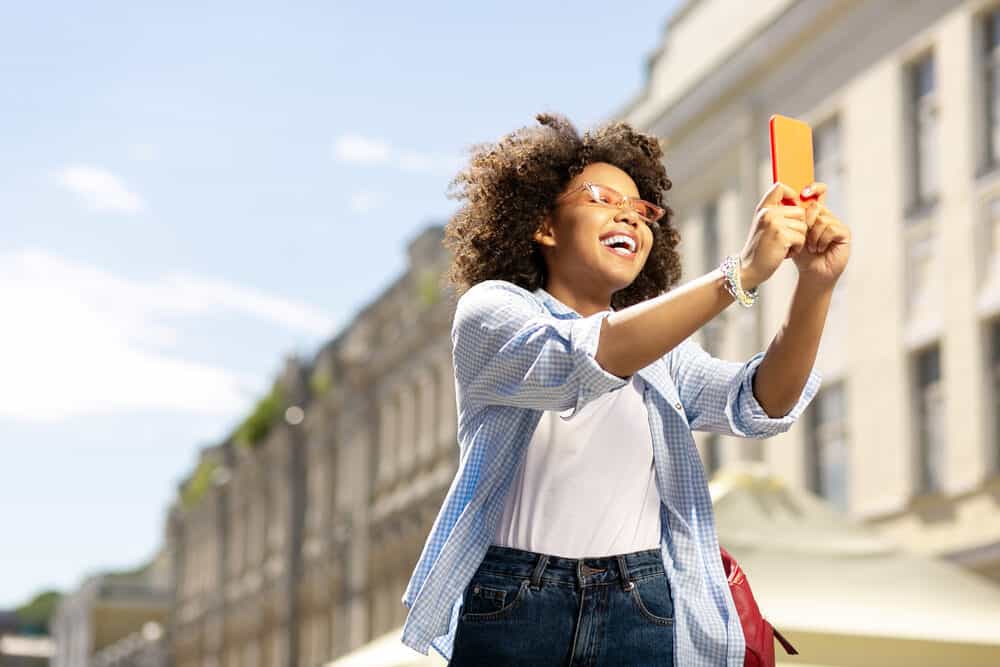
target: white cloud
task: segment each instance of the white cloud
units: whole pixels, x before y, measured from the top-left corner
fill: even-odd
[[[104,211],[113,211],[132,214],[138,213],[145,209],[145,205],[140,196],[130,190],[112,173],[102,168],[85,165],[74,165],[62,169],[58,175],[59,182],[66,188],[84,199],[94,209]]]
[[[373,163],[380,163],[388,160],[391,150],[387,143],[378,139],[371,139],[356,135],[343,135],[336,140],[334,146],[334,154],[337,159],[348,162]]]
[[[310,306],[223,281],[176,273],[152,282],[126,280],[97,267],[69,261],[40,250],[0,254],[0,301],[4,308],[3,343],[0,347],[0,365],[5,380],[0,383],[0,416],[32,421],[53,421],[76,415],[139,409],[168,409],[231,417],[245,411],[271,379],[233,371],[215,364],[185,359],[177,348],[182,337],[210,334],[201,330],[200,316],[228,311],[279,324],[294,332],[321,339],[334,330],[334,319]]]
[[[422,152],[395,148],[384,140],[368,138],[358,135],[343,135],[334,141],[334,155],[339,161],[369,164],[388,164],[396,168],[411,172],[456,171],[463,165],[464,159],[460,156],[446,154]]]
[[[365,214],[369,212],[375,208],[379,207],[384,201],[384,197],[380,193],[368,191],[362,191],[351,194],[350,207],[352,212]]]

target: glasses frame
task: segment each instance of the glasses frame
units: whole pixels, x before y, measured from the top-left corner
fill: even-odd
[[[660,229],[660,225],[658,221],[663,217],[666,211],[663,207],[658,206],[646,200],[639,198],[634,198],[619,192],[612,187],[587,181],[557,198],[557,202],[566,198],[578,191],[584,189],[589,191],[593,202],[606,207],[622,209],[627,205],[632,210],[653,229]],[[594,191],[594,187],[600,187],[615,193],[621,197],[621,201],[617,204],[613,204],[606,202],[600,200],[598,193]],[[635,201],[639,201],[653,209],[657,214],[655,218],[648,218],[638,211],[631,203]]]

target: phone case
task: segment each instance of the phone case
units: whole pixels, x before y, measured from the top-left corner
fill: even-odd
[[[812,136],[812,129],[806,122],[776,114],[771,116],[769,123],[773,182],[781,182],[793,188],[797,193],[815,181]],[[801,200],[797,196],[795,204],[802,204]]]

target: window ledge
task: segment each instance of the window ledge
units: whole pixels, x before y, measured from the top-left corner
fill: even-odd
[[[939,202],[939,196],[935,194],[932,198],[911,202],[906,208],[904,212],[904,221],[907,225],[916,224],[933,217],[937,210]]]
[[[982,318],[988,318],[1000,312],[1000,258],[993,258],[992,263],[993,267],[983,284],[978,291],[976,299],[976,305],[977,315]]]
[[[920,348],[940,338],[942,334],[942,322],[939,314],[926,314],[913,319],[907,319],[903,331],[903,340],[905,348],[912,351]]]
[[[990,184],[995,181],[1000,181],[1000,163],[988,163],[979,166],[976,170],[975,177],[977,184],[981,186]]]

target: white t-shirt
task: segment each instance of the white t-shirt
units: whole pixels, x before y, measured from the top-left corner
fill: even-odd
[[[569,420],[564,420],[557,411],[544,411],[505,501],[505,507],[493,539],[493,544],[572,558],[607,556],[660,547],[659,499],[653,466],[652,439],[643,397],[644,384],[637,374],[626,386],[591,401]]]

